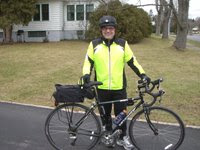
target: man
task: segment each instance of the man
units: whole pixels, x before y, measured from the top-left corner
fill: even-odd
[[[100,30],[103,37],[93,40],[89,45],[84,63],[83,70],[83,79],[85,82],[89,82],[92,69],[94,66],[95,76],[95,80],[103,83],[103,85],[99,86],[97,90],[100,101],[109,101],[114,100],[123,99],[127,98],[126,87],[125,64],[127,63],[131,68],[141,79],[145,79],[150,83],[150,78],[146,76],[144,71],[137,61],[133,53],[128,44],[125,40],[121,39],[115,38],[116,25],[117,25],[115,17],[110,16],[103,16],[99,21]],[[126,134],[127,127],[126,122],[121,126],[122,132],[120,138],[117,142],[117,144],[123,147],[128,150],[133,148],[133,146],[130,142],[128,137]],[[102,119],[102,122],[108,132],[112,130],[112,120],[111,116],[112,104],[107,104],[103,106],[106,114]],[[126,111],[127,103],[123,102],[121,103],[114,103],[114,112],[116,117],[121,112]]]

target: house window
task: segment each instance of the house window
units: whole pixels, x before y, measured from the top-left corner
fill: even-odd
[[[44,21],[48,21],[49,19],[49,4],[42,4],[42,20]]]
[[[67,20],[69,21],[73,21],[75,17],[74,18],[75,13],[75,9],[74,5],[67,5]]]
[[[40,5],[37,4],[36,7],[36,11],[37,11],[33,18],[34,21],[40,21]]]
[[[84,39],[84,31],[82,30],[77,30],[77,35],[78,39]]]
[[[89,4],[87,5],[86,6],[86,20],[89,20],[90,15],[94,10],[94,4]]]
[[[49,4],[36,4],[36,8],[37,12],[34,16],[33,19],[33,21],[48,21],[49,19]]]
[[[76,5],[76,20],[84,20],[84,5]]]
[[[77,30],[77,34],[78,36],[82,36],[84,33],[84,31],[82,30]]]
[[[46,31],[29,31],[28,33],[28,37],[46,37]]]

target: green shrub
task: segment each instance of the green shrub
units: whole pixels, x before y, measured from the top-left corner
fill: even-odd
[[[91,15],[89,20],[90,22],[89,28],[86,33],[86,39],[87,39],[91,40],[100,36],[101,36],[100,30],[99,27],[99,19],[104,15],[109,15],[114,16],[117,20],[117,26],[116,37],[124,38],[125,39],[130,43],[134,43],[138,42],[145,37],[147,37],[152,33],[152,29],[150,17],[148,15],[143,9],[140,9],[132,5],[127,4],[123,5],[120,1],[116,0],[117,1],[112,1],[108,3],[108,11],[106,11],[106,9],[105,5],[101,4]]]

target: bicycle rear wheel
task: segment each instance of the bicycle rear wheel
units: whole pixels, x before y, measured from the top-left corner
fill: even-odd
[[[45,133],[48,140],[53,147],[59,150],[67,150],[65,149],[74,150],[86,150],[91,149],[94,147],[98,140],[100,136],[101,130],[99,119],[97,117],[94,112],[88,113],[90,114],[86,116],[86,114],[89,110],[89,108],[83,105],[79,104],[64,104],[59,106],[50,113],[47,118],[45,124]],[[81,122],[79,127],[76,126],[82,118],[82,122]]]
[[[160,107],[150,107],[146,109],[151,123],[148,123],[146,119],[145,120],[145,115],[144,110],[139,111],[133,118],[131,121],[129,128],[129,133],[131,140],[136,147],[141,150],[174,150],[178,148],[181,144],[183,141],[185,133],[184,125],[182,121],[178,115],[172,111],[166,108]],[[154,132],[153,130],[154,127]]]

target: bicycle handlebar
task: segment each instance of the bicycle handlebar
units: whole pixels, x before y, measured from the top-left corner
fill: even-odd
[[[84,82],[83,87],[88,88],[94,86],[102,85],[103,83],[102,82],[94,81],[90,81],[89,83],[85,83]]]
[[[140,91],[141,95],[144,93],[146,93],[152,96],[153,98],[152,102],[148,104],[145,104],[145,106],[152,106],[156,101],[158,97],[162,96],[165,92],[164,90],[160,89],[160,83],[163,82],[163,79],[161,78],[153,81],[151,81],[148,85],[147,81],[139,80],[138,83],[138,90]],[[154,93],[155,92],[152,92],[156,86],[157,84],[158,86],[158,92]],[[152,85],[152,87],[148,86],[151,85]],[[144,89],[144,91],[140,90],[143,89]]]
[[[145,104],[145,106],[152,106],[156,101],[158,97],[162,96],[165,92],[164,90],[159,89],[161,81],[162,83],[163,81],[163,79],[161,78],[153,81],[152,81],[148,84],[146,80],[139,80],[138,83],[138,89],[140,92],[140,96],[142,96],[142,94],[146,93],[152,96],[153,98],[152,102],[148,104]],[[104,83],[96,81],[95,81],[91,81],[88,83],[84,83],[83,86],[84,88],[88,88],[94,86],[102,85]],[[156,86],[157,84],[158,86],[158,92],[152,92]],[[152,85],[151,87],[148,85]],[[143,91],[140,89],[144,89]]]

